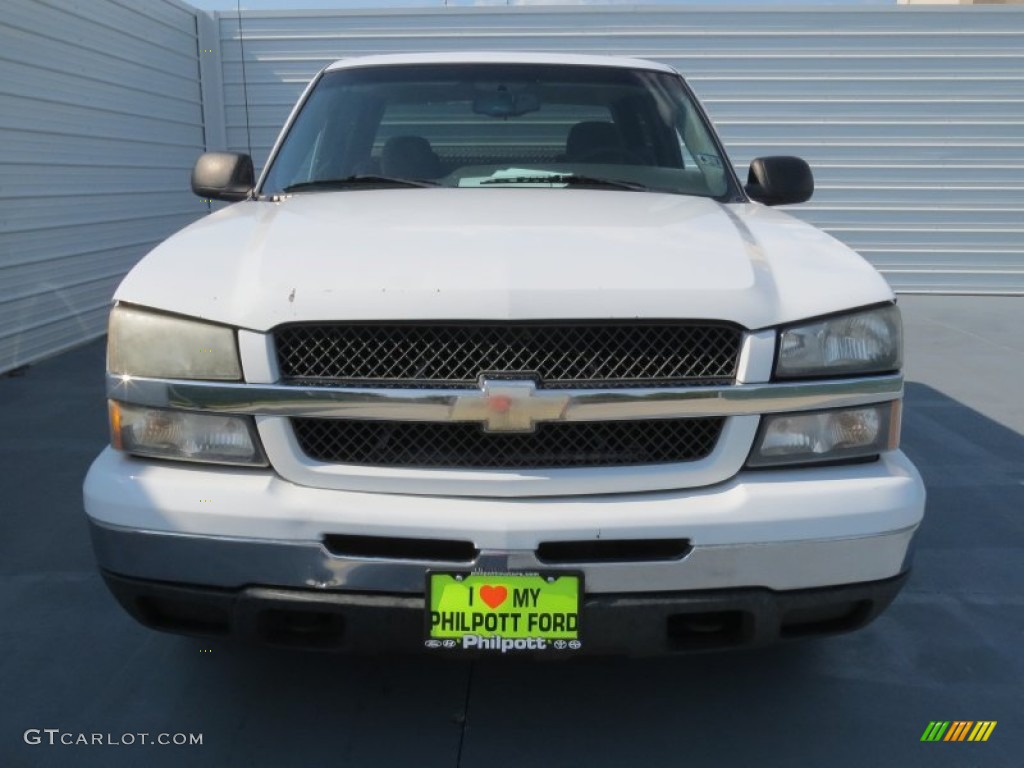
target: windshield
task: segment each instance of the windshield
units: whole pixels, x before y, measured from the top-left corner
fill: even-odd
[[[508,64],[450,64],[446,65],[402,65],[345,69],[325,73],[308,97],[269,168],[262,189],[263,194],[395,185],[405,179],[428,183],[415,186],[491,189],[512,186],[646,190],[728,199],[734,195],[734,182],[715,138],[678,75],[653,71],[601,66]]]

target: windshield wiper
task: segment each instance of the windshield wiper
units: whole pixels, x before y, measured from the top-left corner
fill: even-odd
[[[570,186],[579,186],[601,188],[622,189],[634,191],[648,191],[648,187],[642,184],[612,179],[573,174],[552,174],[550,175],[502,177],[487,179],[480,182],[481,185],[498,184],[564,184]]]
[[[285,187],[282,191],[286,193],[296,191],[322,189],[341,189],[354,186],[393,186],[418,188],[439,186],[438,182],[365,174],[360,174],[340,178],[315,180],[297,183]]]

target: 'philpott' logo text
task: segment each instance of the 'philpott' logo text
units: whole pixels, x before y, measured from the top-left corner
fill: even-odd
[[[429,648],[460,648],[464,650],[480,650],[504,653],[527,650],[541,651],[548,650],[579,650],[583,644],[578,640],[552,640],[541,638],[508,638],[499,636],[487,637],[476,635],[466,635],[458,640],[452,639],[441,640],[437,639],[428,639],[424,644]]]
[[[461,638],[461,643],[464,650],[472,649],[498,651],[505,653],[511,650],[545,650],[549,647],[547,640],[540,638],[506,638],[498,636],[490,637],[484,637],[476,635],[466,635]]]

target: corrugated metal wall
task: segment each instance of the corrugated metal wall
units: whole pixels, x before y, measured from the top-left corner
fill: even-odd
[[[259,165],[302,87],[321,66],[339,57],[380,52],[468,49],[548,50],[637,55],[667,62],[685,73],[708,108],[740,169],[758,154],[797,153],[811,161],[819,183],[815,200],[794,212],[833,233],[875,262],[898,290],[1024,293],[1024,8],[991,6],[742,10],[631,6],[468,8],[368,11],[243,13],[241,35],[236,14],[203,15],[181,0],[4,0],[0,17],[0,373],[101,334],[110,295],[123,274],[152,246],[208,209],[188,192],[188,171],[203,148],[245,150],[247,142],[240,40],[244,42],[252,147]]]
[[[792,153],[806,157],[815,170],[819,189],[811,203],[794,209],[794,213],[834,234],[873,261],[898,290],[1024,293],[1024,7],[802,8],[785,10],[710,10],[687,7],[590,7],[439,8],[401,11],[243,12],[242,25],[252,146],[257,164],[262,164],[280,126],[305,83],[321,67],[336,58],[370,53],[441,50],[540,50],[635,55],[666,62],[684,72],[710,112],[741,172],[756,155]],[[227,144],[236,151],[247,148],[239,23],[235,13],[218,14]]]
[[[189,172],[204,143],[195,12],[182,3],[166,0],[3,0],[0,16],[0,372],[103,334],[112,291],[126,271],[155,244],[208,209],[189,192]]]

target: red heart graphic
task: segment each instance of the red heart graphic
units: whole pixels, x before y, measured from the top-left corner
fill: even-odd
[[[495,609],[507,600],[508,592],[506,586],[495,586],[485,585],[480,588],[480,597],[491,609]]]

